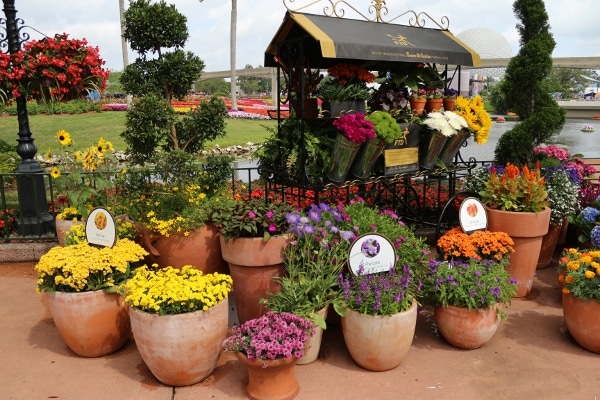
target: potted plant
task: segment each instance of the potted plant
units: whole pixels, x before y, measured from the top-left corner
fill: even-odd
[[[274,278],[283,276],[283,253],[288,241],[287,231],[290,226],[285,216],[296,209],[292,206],[283,202],[272,202],[268,203],[263,199],[252,198],[247,200],[241,199],[225,206],[216,208],[213,212],[211,218],[218,228],[220,233],[219,238],[222,256],[229,266],[229,270],[234,282],[234,295],[238,316],[240,323],[259,317],[266,312],[264,305],[258,303],[260,299],[267,297],[267,293],[275,293],[280,290],[280,283]]]
[[[381,154],[385,146],[393,142],[402,136],[402,132],[400,126],[390,113],[383,111],[375,111],[365,117],[366,120],[373,123],[376,136],[365,142],[361,147],[355,158],[351,167],[351,173],[355,176],[362,179],[368,178],[375,163]]]
[[[144,266],[137,269],[131,278],[124,284],[125,301],[129,307],[133,336],[142,359],[156,378],[162,383],[172,386],[186,386],[202,381],[213,372],[221,353],[221,344],[227,334],[229,305],[227,299],[232,287],[232,280],[229,275],[217,273],[206,274],[190,265],[179,268],[168,267],[156,270]]]
[[[424,113],[425,109],[425,105],[427,100],[426,96],[427,92],[424,88],[412,89],[410,96],[409,97],[409,101],[411,110],[413,114],[420,115]]]
[[[350,216],[356,235],[373,232],[383,235],[391,241],[395,251],[396,260],[388,271],[366,274],[363,266],[359,267],[357,275],[347,272],[339,275],[340,294],[334,304],[336,312],[342,316],[342,329],[346,345],[354,361],[363,368],[374,371],[385,371],[397,367],[403,360],[411,346],[416,324],[418,276],[423,268],[428,252],[423,239],[419,238],[391,211],[382,211],[369,207],[363,202],[357,202],[346,207],[346,213]]]
[[[280,58],[275,55],[275,62],[279,64],[283,71],[286,82],[289,102],[291,108],[295,111],[297,116],[302,116],[302,118],[316,118],[319,114],[317,98],[312,96],[323,77],[319,69],[313,69],[309,66],[296,65],[293,70]]]
[[[577,239],[581,246],[582,247],[589,247],[600,248],[600,195],[593,201],[589,202],[587,206],[585,207],[575,215],[570,215],[568,218],[569,223],[575,226],[578,232]]]
[[[510,236],[504,232],[497,232],[486,230],[478,230],[469,234],[465,233],[461,227],[456,227],[444,233],[438,240],[437,245],[438,252],[444,260],[456,260],[467,261],[471,258],[480,261],[485,259],[498,261],[503,260],[508,260],[510,256],[514,251],[513,247],[514,243]]]
[[[443,92],[438,89],[429,89],[426,93],[426,98],[427,100],[425,106],[425,111],[428,113],[441,111],[443,104]],[[446,111],[448,110],[443,110]]]
[[[364,113],[349,113],[338,118],[331,123],[338,129],[332,152],[331,161],[327,177],[334,182],[340,182],[344,181],[362,144],[371,139],[376,137],[373,123],[365,119]]]
[[[117,160],[113,153],[113,144],[101,137],[97,143],[84,150],[73,150],[74,141],[68,131],[62,129],[56,132],[55,138],[61,146],[61,151],[55,155],[48,153],[44,156],[48,164],[52,165],[49,172],[58,195],[56,205],[58,213],[55,222],[59,244],[63,246],[66,233],[73,223],[82,223],[93,208],[97,206],[104,206],[114,213],[117,209],[109,197],[114,183],[112,178],[116,171]]]
[[[129,338],[130,330],[129,316],[117,291],[122,283],[129,279],[132,270],[147,253],[141,246],[128,239],[121,239],[112,247],[97,247],[84,242],[67,247],[55,246],[41,257],[35,268],[38,275],[37,292],[44,293],[56,326],[62,338],[71,350],[84,357],[97,357],[111,353],[122,347]]]
[[[590,351],[600,353],[600,262],[600,251],[595,248],[588,250],[580,250],[576,248],[570,248],[564,250],[559,263],[559,282],[562,287],[562,295],[563,313],[568,331],[578,344]]]
[[[240,326],[233,325],[231,335],[225,339],[222,346],[225,351],[234,352],[239,361],[245,365],[248,371],[248,382],[246,389],[250,398],[259,400],[276,399],[291,399],[295,397],[300,389],[296,379],[295,370],[296,361],[304,355],[305,344],[313,333],[313,326],[309,321],[299,316],[289,313],[279,313],[269,312],[259,318],[248,320]]]
[[[501,318],[505,317],[501,306],[509,306],[512,298],[516,292],[516,285],[505,268],[508,259],[503,255],[499,260],[492,257],[481,259],[469,258],[465,261],[457,259],[439,261],[431,260],[423,284],[422,294],[429,304],[434,305],[434,316],[438,330],[447,341],[454,346],[465,349],[475,349],[480,347],[490,340],[498,328]],[[485,251],[487,246],[483,246],[481,250]]]
[[[209,157],[204,164],[198,163],[191,154],[178,150],[158,154],[152,167],[130,168],[117,176],[118,200],[125,209],[129,218],[137,223],[141,244],[150,253],[147,259],[148,264],[157,264],[161,267],[180,267],[191,264],[207,273],[218,272],[227,273],[227,263],[222,259],[217,227],[211,222],[211,215],[216,206],[224,206],[233,201],[233,195],[225,183],[232,177],[231,157]]]
[[[428,129],[425,130],[424,135],[421,139],[419,157],[421,167],[428,169],[433,168],[436,162],[441,156],[447,142],[451,137],[459,135],[459,132],[467,131],[468,125],[465,118],[454,112],[448,111],[443,112],[437,111],[428,114],[423,123]],[[445,158],[442,162],[446,163],[449,161]]]
[[[337,296],[337,277],[344,267],[350,244],[355,235],[352,230],[343,206],[331,206],[323,203],[318,205],[312,204],[307,212],[296,212],[288,214],[290,240],[284,251],[283,265],[286,271],[282,277],[276,278],[282,289],[276,293],[269,293],[267,297],[261,301],[269,310],[280,313],[287,312],[303,317],[312,322],[315,328],[315,333],[307,344],[304,356],[297,363],[302,364],[313,362],[318,358],[323,330],[327,327],[325,320],[329,306]]]
[[[509,163],[505,167],[492,165],[489,177],[484,183],[485,188],[478,193],[485,207],[488,217],[488,230],[505,232],[513,239],[515,252],[511,257],[508,269],[512,277],[517,280],[518,287],[516,297],[522,297],[527,296],[531,289],[536,268],[540,253],[543,236],[547,233],[549,224],[551,211],[548,205],[548,197],[545,180],[542,175],[539,162],[532,171],[526,165],[521,168]]]
[[[458,95],[458,91],[456,89],[450,88],[445,88],[443,94],[443,105],[444,111],[454,111],[455,107],[456,100]]]
[[[325,76],[317,88],[317,96],[323,100],[322,109],[332,117],[336,117],[349,112],[364,113],[365,109],[365,102],[371,95],[371,89],[366,85],[375,81],[375,75],[366,69],[356,64],[337,64],[327,69],[329,75]]]

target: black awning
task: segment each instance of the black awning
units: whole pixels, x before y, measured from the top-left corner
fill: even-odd
[[[305,53],[313,66],[325,66],[341,60],[358,60],[376,62],[417,62],[473,66],[479,66],[481,62],[478,54],[446,30],[415,27],[395,24],[363,21],[299,13],[288,12],[281,25],[265,52],[265,66],[270,67],[277,66],[272,57],[277,55],[281,44],[290,40],[304,40]]]

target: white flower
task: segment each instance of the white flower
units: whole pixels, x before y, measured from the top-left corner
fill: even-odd
[[[468,127],[467,121],[462,116],[450,111],[444,112],[431,112],[423,123],[433,130],[439,131],[439,132],[448,137],[455,135],[461,130]]]

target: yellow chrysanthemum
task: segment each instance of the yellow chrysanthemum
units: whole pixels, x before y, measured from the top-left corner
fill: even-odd
[[[69,146],[73,144],[73,140],[71,138],[70,133],[65,130],[59,130],[56,134],[56,138],[62,146]]]

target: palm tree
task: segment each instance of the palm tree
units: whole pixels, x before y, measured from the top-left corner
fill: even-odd
[[[232,0],[231,18],[230,37],[230,78],[231,82],[230,86],[231,96],[231,107],[233,111],[237,111],[237,96],[236,89],[237,91],[236,78],[236,41],[237,19],[237,0]],[[198,1],[203,2],[203,0]]]

